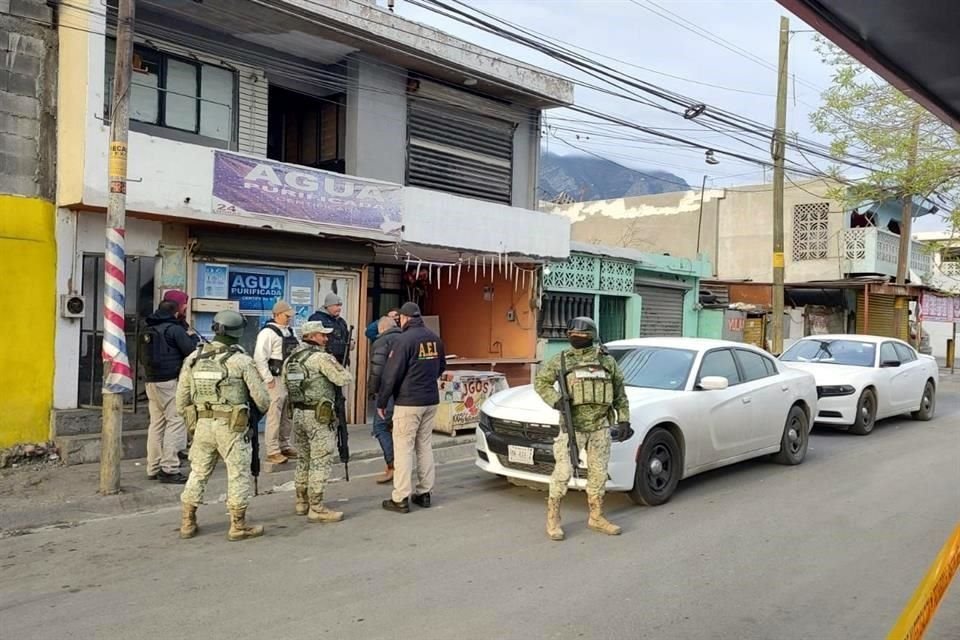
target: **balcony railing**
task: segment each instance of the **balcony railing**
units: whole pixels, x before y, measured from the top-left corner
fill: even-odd
[[[900,236],[878,228],[858,228],[844,230],[845,274],[874,274],[892,277],[896,276],[900,242]],[[912,240],[908,266],[910,270],[920,277],[928,277],[932,268],[932,256],[924,250],[923,244]]]

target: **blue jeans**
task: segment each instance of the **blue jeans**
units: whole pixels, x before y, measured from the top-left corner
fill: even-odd
[[[394,410],[394,400],[391,398],[386,409],[386,418],[380,418],[379,413],[374,416],[372,435],[377,439],[383,452],[386,464],[392,466],[394,462],[394,454],[392,434],[390,428]]]

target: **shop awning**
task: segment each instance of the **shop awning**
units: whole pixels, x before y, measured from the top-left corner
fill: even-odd
[[[778,0],[783,6],[866,66],[960,132],[960,60],[957,43],[957,26],[960,22],[960,2],[909,2],[897,0]]]

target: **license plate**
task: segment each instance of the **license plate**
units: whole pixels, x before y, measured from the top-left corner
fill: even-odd
[[[510,445],[508,445],[508,462],[517,463],[531,465],[535,463],[533,458],[534,452],[533,448]]]

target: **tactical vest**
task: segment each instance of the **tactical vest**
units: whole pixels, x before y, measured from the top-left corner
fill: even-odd
[[[242,350],[234,345],[224,350],[200,347],[197,356],[191,364],[191,378],[193,382],[192,395],[193,404],[199,407],[207,407],[215,405],[228,405],[235,406],[248,404],[248,394],[245,382],[240,378],[230,376],[227,361]]]
[[[611,374],[603,365],[599,359],[582,361],[568,366],[567,371],[567,383],[570,393],[573,407],[588,405],[612,406],[614,400],[613,379]]]
[[[316,372],[312,372],[306,365],[307,359],[315,353],[322,353],[321,349],[314,347],[308,347],[296,352],[288,358],[284,366],[284,381],[288,394],[289,400],[294,406],[299,405],[309,407],[313,407],[324,401],[333,402],[332,384],[322,375]]]
[[[295,334],[292,328],[288,328],[289,333],[285,336],[283,329],[273,323],[268,323],[265,328],[269,329],[282,339],[282,358],[285,360],[301,345]]]

